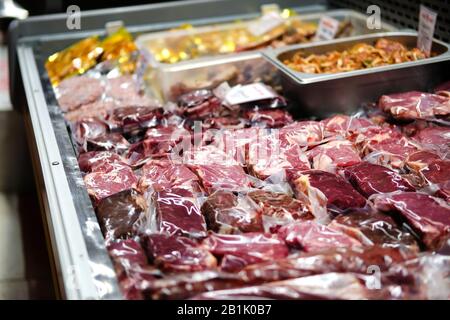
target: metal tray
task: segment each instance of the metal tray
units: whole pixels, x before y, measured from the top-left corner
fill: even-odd
[[[375,101],[380,95],[405,90],[428,90],[431,84],[438,84],[441,80],[440,62],[450,60],[450,45],[434,39],[432,50],[438,54],[437,56],[417,61],[339,73],[319,74],[310,74],[298,72],[284,65],[282,60],[290,57],[300,50],[308,54],[315,53],[319,54],[332,50],[342,50],[361,42],[372,44],[375,40],[381,37],[398,41],[409,47],[414,47],[417,39],[417,32],[389,32],[329,41],[318,44],[301,45],[291,46],[275,50],[267,50],[262,54],[281,71],[281,82],[287,96],[296,101],[304,114],[324,117],[332,113],[341,112],[353,112],[364,103]]]

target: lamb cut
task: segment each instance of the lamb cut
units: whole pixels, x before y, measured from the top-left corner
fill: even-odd
[[[383,166],[366,162],[361,162],[361,163],[345,168],[344,173],[346,178],[354,187],[360,193],[367,198],[373,194],[384,193],[388,193],[396,191],[415,191],[415,189],[407,180],[403,179],[401,175]]]
[[[201,237],[206,236],[206,224],[198,206],[197,200],[193,194],[189,190],[177,188],[172,188],[172,189],[160,191],[153,193],[152,199],[156,214],[156,231],[164,234],[173,235],[182,235],[192,237]]]
[[[217,262],[214,256],[205,249],[201,247],[194,241],[188,238],[179,236],[173,236],[161,234],[151,234],[144,237],[144,247],[150,261],[163,271],[168,272],[191,272],[216,268]]]
[[[406,220],[419,235],[426,246],[430,249],[437,249],[445,241],[450,231],[450,207],[442,200],[423,193],[413,192],[403,192],[384,195],[380,195],[374,196],[372,200],[376,209],[387,212],[392,212]]]

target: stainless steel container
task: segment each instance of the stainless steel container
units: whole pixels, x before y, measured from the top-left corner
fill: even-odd
[[[347,72],[322,74],[310,74],[298,72],[286,66],[282,61],[288,59],[301,50],[306,54],[319,54],[334,50],[340,51],[348,48],[357,43],[367,43],[372,44],[381,37],[400,42],[408,47],[415,47],[417,39],[417,32],[389,32],[329,41],[318,44],[309,44],[291,46],[274,50],[265,50],[263,54],[270,61],[281,71],[281,81],[286,95],[295,100],[298,104],[299,111],[304,115],[311,115],[319,117],[324,117],[333,113],[342,112],[348,113],[356,110],[364,103],[378,100],[379,95],[408,90],[427,90],[435,84],[442,82],[442,65],[438,63],[450,60],[450,45],[434,39],[432,50],[436,56],[412,62],[408,62]]]

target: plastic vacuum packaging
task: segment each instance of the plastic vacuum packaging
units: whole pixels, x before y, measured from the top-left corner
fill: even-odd
[[[240,84],[222,83],[186,92],[164,106],[156,102],[144,91],[138,74],[124,67],[133,60],[130,38],[120,32],[103,42],[102,53],[88,71],[67,76],[56,88],[56,95],[74,138],[84,184],[91,199],[124,295],[128,299],[193,299],[270,298],[303,299],[403,299],[448,297],[450,291],[445,280],[448,269],[446,257],[432,252],[444,252],[449,230],[447,155],[446,150],[448,127],[434,118],[405,123],[393,117],[388,109],[364,110],[354,116],[338,115],[325,119],[295,119],[288,111],[294,104],[283,97],[282,92],[260,81]],[[371,270],[380,270],[381,290],[372,290],[375,281]],[[257,89],[263,96],[241,99]],[[124,59],[123,70],[117,60],[124,56],[131,60]],[[445,87],[437,95],[444,97]]]

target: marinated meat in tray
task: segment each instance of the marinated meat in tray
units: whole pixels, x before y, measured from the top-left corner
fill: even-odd
[[[325,119],[295,119],[289,110],[300,107],[283,97],[282,92],[257,82],[259,88],[265,88],[271,96],[229,103],[228,90],[241,90],[243,86],[230,87],[223,83],[182,93],[176,100],[162,105],[147,94],[139,74],[127,72],[118,60],[104,65],[89,64],[91,70],[74,70],[73,78],[65,74],[55,75],[56,97],[72,135],[84,184],[91,199],[125,298],[130,299],[225,299],[248,298],[325,299],[407,299],[449,296],[450,290],[436,291],[429,281],[443,282],[443,272],[450,269],[445,257],[434,252],[445,252],[450,230],[449,125],[448,85],[437,88],[436,93],[412,92],[384,95],[377,103],[363,108],[356,116],[337,114]],[[423,58],[423,53],[381,39],[375,46],[360,45],[346,52],[329,54],[333,61],[345,58],[346,63],[339,67],[322,64],[320,56],[312,57],[305,68],[312,72],[343,71]],[[381,270],[382,290],[368,290],[368,269],[375,265]]]

